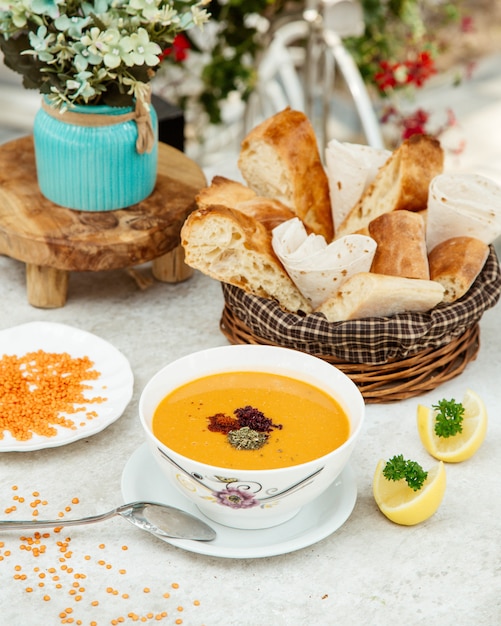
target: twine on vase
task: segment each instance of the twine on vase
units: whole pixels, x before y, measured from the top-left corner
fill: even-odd
[[[148,89],[148,94],[145,100],[137,99],[134,111],[127,113],[116,115],[110,115],[98,113],[81,113],[69,110],[61,111],[51,106],[42,98],[42,108],[52,117],[64,123],[88,127],[101,127],[120,124],[129,121],[135,121],[137,126],[138,134],[136,145],[136,149],[139,154],[148,153],[152,151],[154,144],[154,133],[149,109],[149,105],[151,98],[151,91]]]

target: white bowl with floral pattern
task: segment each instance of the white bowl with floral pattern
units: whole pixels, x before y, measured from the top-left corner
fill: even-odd
[[[186,497],[193,502],[206,517],[223,525],[243,529],[258,529],[270,527],[286,522],[331,486],[346,466],[361,432],[365,414],[364,400],[356,385],[341,371],[321,359],[298,351],[280,347],[257,345],[240,345],[214,348],[193,353],[170,363],[153,376],[142,392],[139,403],[139,415],[150,450],[167,480]],[[306,463],[278,469],[240,470],[206,464],[179,454],[157,439],[152,430],[153,415],[160,402],[170,393],[180,386],[198,378],[227,371],[256,371],[282,375],[301,380],[316,386],[336,399],[349,417],[350,430],[347,441],[330,453]]]

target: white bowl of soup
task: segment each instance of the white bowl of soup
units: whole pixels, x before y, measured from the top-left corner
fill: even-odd
[[[232,345],[195,352],[166,365],[148,382],[140,397],[139,414],[151,452],[166,478],[208,518],[226,526],[243,529],[267,528],[286,522],[333,484],[348,462],[361,431],[365,414],[363,397],[354,383],[341,371],[319,358],[292,349],[260,345]]]

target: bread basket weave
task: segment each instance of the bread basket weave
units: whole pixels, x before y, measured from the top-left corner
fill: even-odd
[[[452,304],[442,304],[425,313],[404,313],[392,316],[329,323],[321,313],[303,315],[286,312],[274,301],[249,294],[237,287],[227,284],[222,284],[225,303],[220,326],[223,333],[232,344],[249,343],[275,345],[300,350],[326,360],[349,376],[359,388],[367,403],[377,403],[401,400],[430,390],[461,373],[469,362],[476,357],[480,345],[478,323],[484,312],[495,305],[501,295],[501,271],[495,250],[491,245],[489,256],[482,271],[466,295]]]

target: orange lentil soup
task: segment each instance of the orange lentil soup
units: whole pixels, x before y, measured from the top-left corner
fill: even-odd
[[[175,452],[204,463],[234,469],[268,469],[285,467],[304,463],[327,454],[344,443],[349,436],[350,429],[348,417],[337,401],[321,390],[307,383],[285,376],[259,372],[229,372],[204,377],[180,387],[165,397],[158,406],[153,416],[152,429],[155,436]],[[211,416],[222,416],[224,421],[235,417],[235,411],[250,406],[258,410],[275,425],[267,434],[267,441],[258,449],[239,449],[230,443],[227,434],[210,430]]]

